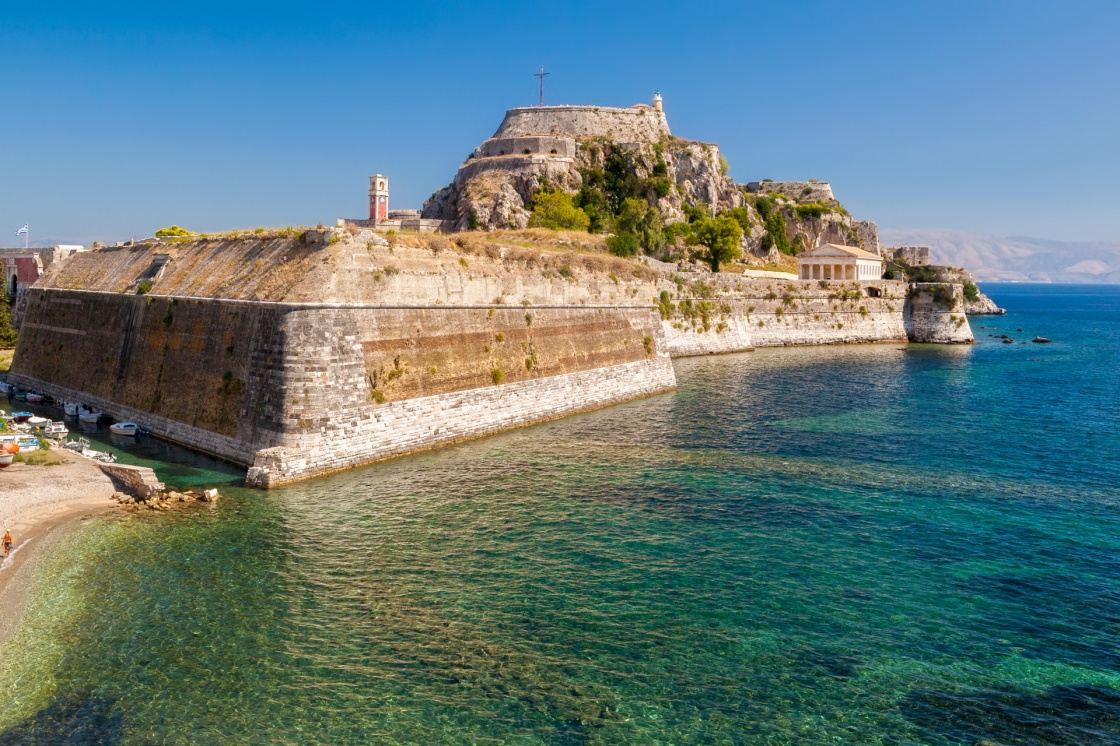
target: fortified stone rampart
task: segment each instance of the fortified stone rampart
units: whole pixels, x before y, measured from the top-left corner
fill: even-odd
[[[521,136],[513,137],[492,138],[486,141],[474,152],[477,157],[497,157],[511,155],[548,155],[573,158],[577,155],[578,147],[575,139],[570,137],[542,136]]]
[[[809,181],[755,181],[747,183],[746,187],[749,192],[763,195],[780,194],[792,199],[804,202],[820,201],[825,202],[835,199],[829,182]]]
[[[757,346],[883,341],[971,341],[957,285],[916,286],[910,310],[904,282],[841,283],[756,280],[720,275],[693,280],[612,257],[489,245],[458,251],[443,237],[416,246],[390,245],[370,232],[341,230],[300,235],[161,242],[102,250],[49,274],[34,288],[9,379],[24,387],[92,405],[119,419],[134,420],[154,434],[249,467],[249,483],[270,486],[673,389],[676,383],[669,357],[735,351]]]
[[[581,139],[604,137],[619,142],[631,142],[654,143],[671,134],[664,113],[644,104],[626,108],[591,106],[554,106],[514,108],[507,111],[501,124],[492,139],[497,139],[538,135],[550,135]]]
[[[908,292],[908,322],[911,341],[931,343],[972,343],[974,339],[965,311],[963,288],[958,284],[934,283],[912,283]]]

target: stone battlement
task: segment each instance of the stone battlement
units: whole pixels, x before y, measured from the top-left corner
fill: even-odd
[[[746,185],[749,192],[765,195],[779,193],[801,202],[814,201],[827,201],[835,199],[829,183],[816,181],[754,181]]]
[[[492,140],[532,136],[558,136],[579,139],[606,137],[618,142],[657,142],[671,134],[664,113],[646,105],[637,105],[627,108],[592,106],[556,106],[515,108],[508,110]]]
[[[540,136],[523,136],[517,137],[491,138],[483,143],[474,153],[476,157],[497,157],[511,155],[548,155],[560,157],[572,158],[576,156],[578,147],[575,140],[570,137]]]

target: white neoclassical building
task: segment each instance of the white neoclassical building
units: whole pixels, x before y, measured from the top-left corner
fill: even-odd
[[[834,244],[825,244],[818,247],[807,250],[798,255],[799,277],[803,280],[852,280],[856,281],[881,279],[884,271],[884,260],[880,256],[856,247]]]

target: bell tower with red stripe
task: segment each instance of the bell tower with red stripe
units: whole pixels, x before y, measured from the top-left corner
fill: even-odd
[[[388,201],[389,197],[387,177],[379,174],[370,177],[369,200],[369,219],[376,223],[388,219]]]

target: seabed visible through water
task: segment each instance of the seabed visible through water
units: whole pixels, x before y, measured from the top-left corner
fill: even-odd
[[[58,538],[33,569],[26,620],[0,650],[0,743],[159,743],[704,743],[1063,744],[1120,743],[1120,449],[1115,372],[1120,365],[1120,288],[985,286],[1009,316],[971,319],[979,343],[969,348],[889,345],[787,349],[678,361],[678,392],[267,493],[226,486],[218,504],[169,514],[115,514],[92,520]],[[237,478],[221,464],[173,450],[126,449],[125,459],[154,462],[163,479],[179,488]],[[1054,345],[1004,345],[990,333],[1050,337]]]

